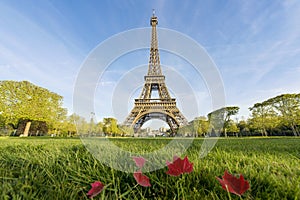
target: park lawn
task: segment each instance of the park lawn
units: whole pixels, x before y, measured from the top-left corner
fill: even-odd
[[[250,188],[241,198],[246,199],[300,199],[300,138],[291,137],[241,138],[220,138],[213,150],[205,157],[200,159],[199,154],[203,139],[195,139],[186,153],[190,161],[194,163],[194,172],[176,177],[172,177],[166,174],[167,167],[153,172],[144,173],[150,178],[152,186],[147,188],[137,185],[132,174],[118,171],[102,164],[89,153],[78,138],[46,138],[40,137],[18,138],[0,138],[0,199],[87,199],[86,194],[90,188],[90,183],[99,180],[107,186],[95,199],[239,199],[241,197],[225,192],[215,177],[222,177],[225,170],[237,176],[241,173],[250,184]],[[119,138],[110,138],[112,142],[125,149],[135,151],[142,149],[158,149],[171,141],[167,138],[153,139]]]

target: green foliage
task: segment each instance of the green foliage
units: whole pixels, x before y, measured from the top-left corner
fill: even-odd
[[[248,136],[250,133],[249,125],[248,124],[245,120],[242,120],[238,122],[237,126],[239,130],[240,135],[244,136]]]
[[[127,126],[123,125],[119,125],[119,129],[122,136],[125,136],[130,137],[134,136],[134,131],[132,127]]]
[[[210,129],[213,129],[218,135],[221,132],[224,127],[225,109],[223,108],[216,110],[212,112],[207,115],[210,126]]]
[[[14,129],[18,128],[17,135],[28,125],[36,124],[36,128],[41,126],[37,124],[46,122],[50,134],[54,134],[62,136],[73,136],[77,133],[81,134],[103,136],[104,134],[110,136],[132,136],[133,132],[132,128],[122,126],[117,124],[117,120],[113,118],[104,118],[102,122],[97,122],[92,119],[89,121],[75,114],[67,117],[67,110],[62,107],[63,97],[44,88],[35,85],[27,81],[0,81],[0,135],[8,135]],[[265,136],[272,135],[289,135],[300,136],[300,93],[298,94],[283,94],[266,100],[260,103],[256,103],[250,108],[251,116],[247,121],[237,122],[233,122],[231,118],[239,112],[239,107],[235,106],[229,106],[218,109],[208,114],[208,120],[204,117],[197,117],[186,126],[180,128],[176,136],[206,136],[207,134],[214,135],[233,135],[240,136],[261,135]],[[35,130],[33,134],[41,132],[41,130]]]
[[[296,136],[300,135],[299,131],[297,128],[297,124],[299,124],[300,108],[300,94],[283,94],[267,100],[265,103],[273,107],[274,110],[279,114],[281,123],[286,126],[289,126],[292,130],[294,135]]]
[[[295,136],[300,136],[299,130],[300,124],[300,94],[283,94],[272,98],[271,98],[261,103],[256,103],[253,107],[249,108],[252,113],[249,122],[249,127],[255,131],[257,131],[266,136],[270,133],[274,132],[277,129],[284,129],[284,127],[289,127]]]
[[[201,117],[197,117],[193,120],[187,125],[179,129],[178,133],[183,136],[193,136],[197,137],[204,136],[209,132],[209,123],[206,117],[202,116]]]
[[[85,148],[79,139],[47,139],[31,137],[33,138],[20,138],[0,139],[0,176],[2,181],[0,185],[0,199],[84,199],[88,199],[86,193],[91,188],[90,183],[99,180],[107,186],[95,199],[242,199],[235,195],[228,196],[227,192],[223,190],[215,177],[221,177],[226,169],[235,175],[242,173],[245,178],[250,184],[250,190],[243,195],[243,199],[300,199],[299,179],[300,175],[299,163],[300,155],[300,138],[274,138],[220,139],[214,149],[203,159],[198,158],[203,139],[195,139],[192,145],[185,154],[194,165],[194,172],[177,177],[172,177],[165,174],[167,167],[154,172],[144,173],[150,178],[152,186],[148,188],[138,186],[132,175],[112,169],[96,160]],[[124,149],[134,152],[139,152],[142,148],[148,152],[161,148],[169,143],[169,139],[113,139],[109,139]],[[151,163],[146,162],[146,166]]]
[[[107,135],[113,136],[121,133],[119,129],[117,124],[117,120],[113,118],[104,118],[103,121],[103,132]]]
[[[220,132],[222,131],[226,137],[227,135],[227,131],[228,127],[230,124],[231,117],[239,112],[239,107],[235,106],[227,106],[214,111],[208,114],[208,117],[211,127],[215,129],[216,131]]]
[[[71,114],[73,115],[68,116],[58,127],[56,130],[52,131],[52,134],[55,134],[63,136],[72,136],[78,133],[77,132],[76,122],[78,122],[82,120],[84,123],[84,120],[79,116],[75,114]],[[79,122],[78,125],[79,127]],[[80,127],[79,129],[81,129]]]
[[[193,130],[197,133],[197,136],[204,136],[208,133],[209,129],[209,124],[208,120],[205,117],[201,116],[203,117],[194,118],[196,119],[192,121]]]
[[[239,129],[236,124],[233,120],[231,120],[228,122],[227,131],[229,133],[238,133],[239,131]]]
[[[9,136],[13,130],[12,127],[8,126],[6,123],[6,121],[4,117],[0,114],[0,136]]]
[[[0,81],[0,113],[5,119],[6,123],[11,123],[16,126],[19,120],[22,119],[34,121],[44,121],[49,125],[55,127],[57,123],[61,121],[65,118],[66,114],[66,109],[62,108],[62,103],[63,97],[46,89],[35,85],[27,81],[23,81],[19,82],[15,81]]]
[[[0,113],[0,129],[5,128],[6,122],[5,124],[5,119]]]

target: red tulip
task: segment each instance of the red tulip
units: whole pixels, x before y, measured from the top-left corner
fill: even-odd
[[[179,157],[175,156],[174,155],[173,162],[173,163],[168,162],[168,161],[166,162],[168,167],[168,171],[166,173],[172,176],[178,176],[184,173],[189,173],[193,171],[193,163],[189,162],[189,161],[186,155],[182,161]]]
[[[144,165],[146,161],[143,157],[132,157],[135,162],[136,166],[140,168],[142,168]]]
[[[143,175],[141,171],[136,171],[138,172],[134,172],[134,177],[138,184],[144,187],[148,187],[151,186],[149,179],[147,176]]]
[[[219,177],[216,177],[218,181],[219,181],[222,186],[223,189],[230,192],[231,193],[235,194],[240,196],[241,195],[246,191],[249,189],[249,185],[248,181],[244,180],[244,178],[242,174],[241,174],[239,178],[237,178],[234,176],[228,173],[227,170],[224,173],[221,180]]]
[[[88,191],[87,196],[90,198],[92,198],[96,196],[103,190],[104,186],[104,184],[99,181],[96,181],[90,185],[93,187]]]

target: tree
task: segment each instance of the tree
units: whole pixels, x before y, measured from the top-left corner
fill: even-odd
[[[197,137],[199,136],[203,136],[209,132],[209,123],[205,116],[199,116],[201,117],[196,117],[194,120],[190,121],[187,125],[180,127],[178,131],[177,136],[193,136]]]
[[[226,128],[228,133],[230,133],[235,134],[238,138],[238,134],[240,130],[239,129],[236,124],[233,120],[229,120],[227,127],[228,128]]]
[[[129,136],[133,137],[134,135],[134,129],[132,127],[124,125],[120,125],[119,127],[120,131],[123,136]]]
[[[76,126],[77,133],[82,135],[83,134],[88,134],[90,127],[90,126],[86,120],[85,119],[85,118],[78,115],[74,113],[73,114],[69,116],[69,121],[74,123]]]
[[[114,134],[119,134],[120,132],[118,128],[117,121],[116,119],[112,118],[104,118],[103,121],[103,131],[107,136],[107,134],[111,136],[116,135]]]
[[[78,121],[81,118],[77,115],[75,114],[71,114],[73,115],[68,116],[63,122],[58,129],[55,129],[53,133],[54,134],[65,136],[71,136],[76,134],[77,133],[76,120]]]
[[[210,135],[214,135],[219,136],[222,131],[222,130],[224,126],[224,108],[222,108],[217,110],[216,110],[212,112],[207,115],[209,123],[209,129]]]
[[[11,127],[7,126],[5,122],[5,118],[0,114],[0,136],[4,135],[5,136],[10,134],[12,130]]]
[[[282,132],[288,131],[293,133],[296,136],[300,136],[300,130],[299,132],[300,122],[300,94],[282,94],[275,97],[269,99],[260,103],[256,103],[253,107],[249,108],[252,113],[249,122],[249,128],[253,130],[261,132],[261,134],[266,136],[271,133],[278,134],[279,131],[282,136]]]
[[[237,126],[241,135],[241,136],[246,135],[248,136],[250,129],[249,131],[249,126],[247,122],[244,120],[242,120],[238,122]]]
[[[263,103],[270,106],[274,108],[274,112],[275,111],[279,114],[281,123],[285,126],[286,126],[290,127],[292,131],[295,136],[300,136],[299,129],[298,131],[297,125],[299,125],[300,101],[300,94],[283,94],[270,99],[269,99]]]
[[[62,108],[62,103],[63,97],[44,88],[35,85],[27,81],[0,81],[0,113],[5,119],[6,123],[10,123],[15,127],[20,119],[27,120],[26,126],[24,132],[24,136],[28,136],[29,129],[32,121],[41,121],[45,122],[49,125],[55,126],[57,122],[63,120],[66,114],[66,109]]]
[[[196,136],[203,136],[208,133],[209,129],[209,123],[207,119],[205,118],[207,117],[202,116],[200,117],[195,118],[192,122],[189,122],[193,125],[192,126],[193,133],[196,133]]]
[[[5,119],[0,113],[0,129],[6,128],[5,127],[6,123],[5,125]]]
[[[224,134],[226,138],[227,136],[227,130],[231,116],[236,115],[239,111],[239,107],[235,106],[227,106],[214,111],[208,114],[208,118],[211,125],[215,130],[220,132],[221,130]]]
[[[176,135],[177,136],[184,136],[189,135],[193,133],[194,133],[194,127],[192,122],[189,122],[187,125],[183,126],[180,127]]]
[[[271,131],[273,129],[278,125],[278,118],[276,113],[273,109],[271,105],[268,103],[264,102],[262,103],[258,103],[254,104],[254,106],[249,108],[249,109],[252,113],[251,112],[251,117],[249,120],[249,126],[251,129],[259,131],[262,135],[263,136],[268,136],[268,132],[267,130]]]

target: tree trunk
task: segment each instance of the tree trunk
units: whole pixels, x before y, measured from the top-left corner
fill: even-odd
[[[264,129],[264,133],[266,137],[268,136],[268,132],[265,130]]]
[[[27,121],[26,124],[23,134],[24,137],[27,137],[30,129],[31,123],[31,121]]]
[[[299,134],[296,127],[292,124],[291,126],[294,136],[298,136]]]

